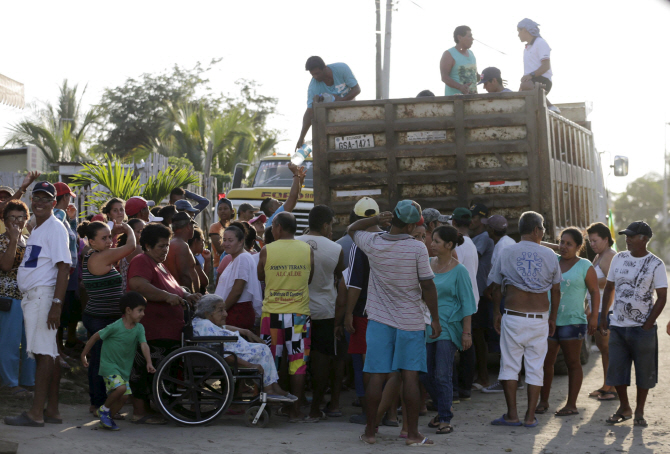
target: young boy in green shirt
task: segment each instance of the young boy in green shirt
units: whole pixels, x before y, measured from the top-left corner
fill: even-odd
[[[141,350],[147,363],[147,372],[155,373],[150,356],[150,351],[146,341],[144,327],[139,323],[143,317],[147,302],[143,296],[136,292],[127,292],[120,299],[120,309],[123,315],[120,319],[94,334],[88,341],[80,356],[84,367],[88,367],[88,362],[86,356],[93,346],[99,340],[103,341],[101,354],[99,374],[104,378],[108,395],[107,399],[97,412],[100,418],[100,426],[112,430],[120,430],[112,418],[122,408],[131,392],[129,385],[129,377],[138,343],[141,347]]]

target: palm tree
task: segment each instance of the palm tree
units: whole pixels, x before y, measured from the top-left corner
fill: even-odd
[[[56,107],[49,102],[44,103],[42,107],[33,104],[34,114],[33,118],[22,121],[9,127],[10,135],[5,146],[11,145],[18,146],[34,145],[42,151],[49,162],[58,162],[62,160],[83,160],[86,155],[85,150],[87,134],[100,117],[100,112],[96,107],[84,112],[82,106],[83,97],[86,91],[86,86],[78,99],[77,95],[78,85],[70,87],[66,78],[60,88],[59,98]]]

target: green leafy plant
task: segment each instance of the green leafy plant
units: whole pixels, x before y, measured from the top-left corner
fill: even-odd
[[[84,169],[72,177],[71,182],[72,186],[91,186],[93,191],[92,196],[86,201],[85,206],[95,208],[97,212],[105,201],[112,197],[117,197],[123,200],[127,200],[131,197],[140,195],[148,200],[153,200],[158,203],[167,196],[175,188],[199,182],[197,175],[185,169],[168,169],[160,172],[155,176],[150,177],[145,185],[141,183],[135,169],[125,166],[118,160],[107,159],[103,164],[84,164]]]
[[[194,184],[199,182],[198,176],[192,172],[190,172],[186,169],[176,169],[172,168],[165,171],[161,171],[155,176],[149,178],[143,189],[142,195],[145,199],[154,201],[158,204],[162,200],[167,197],[174,188],[183,187],[189,184]]]

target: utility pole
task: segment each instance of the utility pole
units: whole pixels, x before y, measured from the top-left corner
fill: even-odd
[[[390,74],[390,62],[391,40],[392,18],[393,0],[387,0],[386,9],[385,35],[384,44],[384,54],[383,77],[383,91],[382,96],[385,100],[389,98]]]
[[[382,99],[382,88],[383,84],[382,79],[382,52],[381,21],[380,0],[375,0],[376,14],[376,99]]]
[[[664,162],[663,195],[663,199],[662,222],[663,228],[666,229],[668,225],[668,165],[667,142],[667,128],[670,124],[670,122],[666,122],[664,125]]]

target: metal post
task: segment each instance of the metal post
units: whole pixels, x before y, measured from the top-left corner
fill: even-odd
[[[390,78],[391,40],[392,18],[393,0],[387,0],[386,11],[385,36],[384,43],[384,53],[383,76],[383,93],[382,95],[383,99],[389,99]]]
[[[376,99],[382,99],[382,88],[383,84],[382,79],[382,52],[381,23],[380,0],[375,0],[376,14],[376,83]]]
[[[664,229],[668,227],[668,166],[667,143],[667,126],[670,125],[670,122],[665,122],[664,125],[664,158],[663,199],[662,222]]]

